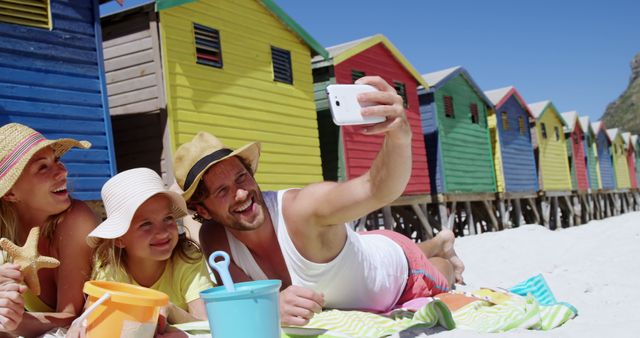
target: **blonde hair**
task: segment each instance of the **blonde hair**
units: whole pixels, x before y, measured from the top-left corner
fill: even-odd
[[[98,238],[94,253],[92,279],[96,279],[98,271],[107,269],[114,273],[123,272],[130,276],[130,267],[126,263],[127,258],[126,249],[121,248],[116,245],[116,239],[110,239]],[[180,234],[176,245],[171,254],[170,260],[178,258],[188,263],[196,263],[200,261],[203,256],[199,245],[194,241],[186,236],[186,234]]]
[[[4,201],[0,197],[0,236],[8,239],[15,243],[17,235],[15,230],[20,226],[17,213],[11,202]],[[53,235],[58,224],[63,221],[65,214],[71,209],[71,205],[66,209],[59,213],[48,217],[44,224],[39,225],[40,227],[42,236],[49,240],[52,239]]]

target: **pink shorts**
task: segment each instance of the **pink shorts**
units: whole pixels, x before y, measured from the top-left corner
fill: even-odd
[[[449,291],[448,281],[445,277],[426,257],[420,248],[409,238],[397,232],[389,230],[373,230],[358,233],[363,235],[370,234],[375,234],[382,235],[389,238],[399,245],[403,250],[408,262],[409,274],[405,288],[396,304],[401,305],[410,300],[421,297],[428,297]]]

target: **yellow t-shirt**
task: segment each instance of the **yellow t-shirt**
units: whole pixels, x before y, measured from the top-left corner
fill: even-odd
[[[176,256],[170,259],[167,263],[164,271],[160,278],[149,288],[166,293],[169,297],[170,302],[188,312],[188,303],[199,298],[199,292],[207,289],[213,287],[204,259],[199,260],[197,263],[189,263]],[[134,279],[121,269],[108,268],[94,271],[94,279],[99,280],[122,282],[136,285],[140,285]]]

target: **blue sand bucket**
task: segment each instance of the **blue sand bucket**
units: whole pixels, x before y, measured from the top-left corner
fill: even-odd
[[[281,280],[264,280],[238,283],[234,284],[228,276],[228,266],[229,256],[223,252],[214,252],[209,259],[209,264],[218,271],[226,285],[211,288],[200,292],[200,296],[204,300],[210,328],[213,338],[245,338],[249,337],[280,338],[279,289],[281,285]],[[215,262],[215,257],[222,257],[227,261]],[[227,270],[221,274],[220,270]],[[222,277],[226,273],[227,277]]]

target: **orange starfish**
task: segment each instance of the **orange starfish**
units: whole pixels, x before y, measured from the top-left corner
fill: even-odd
[[[56,259],[52,257],[44,256],[39,255],[37,247],[38,245],[38,239],[40,231],[40,227],[33,227],[30,231],[23,247],[18,246],[6,238],[0,239],[0,247],[7,252],[10,256],[14,258],[14,263],[20,266],[20,270],[22,271],[25,283],[35,295],[39,295],[41,290],[37,271],[42,268],[55,268],[61,263]]]

